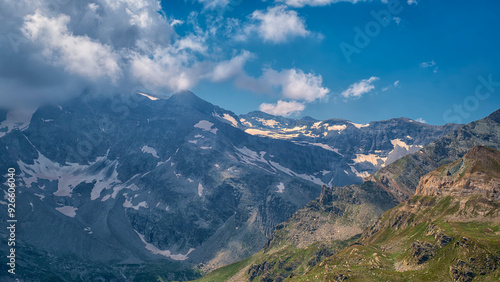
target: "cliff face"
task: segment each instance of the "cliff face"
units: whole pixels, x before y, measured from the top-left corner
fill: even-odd
[[[443,166],[428,174],[422,177],[416,191],[416,195],[431,196],[443,195],[458,196],[463,196],[482,195],[490,199],[500,200],[500,152],[483,146],[476,146],[462,158],[448,165]]]

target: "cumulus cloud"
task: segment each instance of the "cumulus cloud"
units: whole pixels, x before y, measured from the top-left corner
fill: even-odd
[[[69,32],[67,26],[70,19],[67,15],[60,15],[54,18],[50,18],[43,15],[38,11],[33,14],[26,16],[23,28],[23,33],[35,44],[39,44],[43,48],[41,55],[49,62],[62,67],[69,72],[77,74],[94,79],[100,78],[104,76],[110,78],[114,83],[121,75],[121,70],[118,64],[119,56],[114,52],[110,46],[101,43],[86,36],[76,36]]]
[[[416,121],[420,123],[425,123],[423,124],[427,123],[423,118],[419,118],[414,121]]]
[[[246,62],[254,56],[253,54],[245,50],[243,53],[234,57],[229,60],[226,60],[219,63],[214,67],[213,72],[209,75],[212,81],[218,82],[223,81],[239,76],[245,75],[243,68]]]
[[[305,20],[300,17],[296,11],[288,10],[286,6],[280,5],[281,6],[271,7],[265,11],[259,10],[252,12],[251,18],[257,23],[246,27],[244,32],[249,34],[251,30],[256,30],[259,35],[264,41],[277,44],[285,42],[294,37],[304,37],[311,33],[305,27]]]
[[[0,16],[3,20],[0,30],[0,51],[4,56],[0,56],[0,94],[5,95],[14,89],[20,100],[51,99],[55,97],[78,95],[90,86],[94,90],[103,93],[128,93],[132,87],[141,80],[132,71],[135,57],[148,55],[161,46],[176,46],[171,42],[178,42],[180,38],[176,35],[167,18],[159,12],[161,8],[158,0],[129,1],[131,0],[55,1],[20,0],[19,1],[0,1]],[[187,53],[188,45],[174,47]]]
[[[292,69],[283,70],[279,72],[272,69],[266,69],[263,74],[262,78],[263,82],[272,86],[281,88],[282,97],[297,100],[303,100],[309,102],[323,98],[331,91],[327,88],[322,86],[322,76],[311,73],[304,73],[302,70]]]
[[[349,86],[349,88],[343,91],[342,91],[341,95],[345,98],[358,98],[372,91],[376,87],[372,84],[380,78],[373,76],[368,79],[364,79],[359,82],[353,84]]]
[[[236,56],[229,56],[209,38],[210,32],[195,26],[193,32],[186,32],[183,36],[176,34],[174,26],[185,23],[181,20],[167,18],[162,10],[158,0],[143,0],[139,1],[121,0],[72,1],[53,7],[47,2],[34,0],[0,1],[0,18],[6,19],[0,29],[0,52],[5,55],[0,58],[0,93],[11,93],[13,89],[20,95],[42,95],[48,98],[56,96],[77,95],[89,86],[98,92],[129,94],[137,87],[147,88],[152,93],[163,94],[190,88],[203,79],[216,82],[228,80],[242,73],[244,64],[252,55],[246,51],[235,52]],[[224,1],[201,1],[209,6],[218,4],[222,5]]]
[[[261,93],[277,95],[281,102],[275,104],[275,110],[287,114],[280,109],[292,106],[299,110],[301,105],[325,98],[330,90],[323,86],[322,76],[295,68],[276,70],[264,67],[261,76],[250,76],[244,71],[245,64],[257,55],[242,49],[228,51],[215,36],[223,30],[212,27],[221,19],[214,17],[212,22],[203,27],[197,23],[197,13],[193,12],[184,20],[168,18],[162,10],[159,0],[96,0],[68,1],[54,7],[52,2],[33,0],[14,1],[0,1],[0,18],[4,19],[0,29],[0,85],[0,94],[12,100],[10,93],[15,92],[20,100],[35,96],[50,98],[77,95],[90,87],[97,93],[125,94],[132,93],[138,87],[150,93],[159,95],[191,88],[201,81],[219,82],[232,81],[239,87]],[[247,18],[248,22],[233,23],[234,30],[241,30],[242,26],[249,32],[253,32],[269,43],[282,43],[293,37],[304,37],[310,33],[306,28],[304,21],[297,13],[282,5],[254,12]],[[207,9],[225,4],[226,0],[193,0],[204,4]],[[177,25],[193,28],[178,35],[175,29]]]
[[[259,106],[260,111],[273,115],[286,116],[288,116],[302,112],[305,108],[304,104],[296,101],[292,101],[288,102],[286,101],[280,100],[275,104],[264,103]]]
[[[299,69],[284,69],[279,71],[269,68],[265,68],[261,76],[256,78],[243,74],[235,78],[236,84],[241,88],[260,93],[273,93],[277,91],[281,96],[283,98],[308,102],[312,102],[316,100],[325,98],[330,91],[328,88],[323,86],[323,80],[321,75],[317,75],[313,73],[306,73]]]
[[[260,106],[260,110],[267,113],[275,115],[287,116],[301,112],[305,109],[306,103],[310,103],[318,100],[325,99],[331,90],[323,86],[322,76],[311,73],[306,73],[299,69],[286,69],[279,71],[268,68],[263,70],[263,74],[259,78],[250,77],[244,73],[235,79],[239,87],[259,93],[271,93],[277,90],[282,98],[275,104],[264,103]],[[281,99],[287,99],[292,101],[286,101]]]
[[[418,1],[416,0],[407,0],[408,5],[417,5],[418,3]]]

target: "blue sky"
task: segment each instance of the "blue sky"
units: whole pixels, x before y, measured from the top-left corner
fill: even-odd
[[[500,60],[499,49],[500,37],[498,13],[500,5],[497,1],[452,1],[407,0],[395,1],[283,0],[252,1],[242,0],[145,0],[139,1],[123,0],[65,1],[48,0],[43,1],[26,0],[22,1],[4,1],[0,6],[0,19],[5,23],[0,29],[0,89],[4,93],[15,91],[22,97],[65,97],[90,87],[97,93],[132,93],[138,90],[156,95],[166,95],[184,89],[191,90],[203,99],[240,114],[260,109],[269,113],[299,118],[308,115],[318,119],[343,118],[360,123],[397,117],[407,117],[433,124],[443,124],[448,122],[465,123],[484,117],[500,107]]]

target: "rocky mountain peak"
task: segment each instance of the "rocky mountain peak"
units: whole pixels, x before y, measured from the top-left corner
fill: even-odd
[[[500,151],[483,146],[476,146],[461,158],[450,164],[441,167],[423,177],[418,185],[416,194],[429,196],[446,195],[460,196],[483,195],[495,199],[500,199]]]
[[[489,119],[498,123],[500,123],[500,109],[497,110],[489,115],[487,118],[488,119]]]

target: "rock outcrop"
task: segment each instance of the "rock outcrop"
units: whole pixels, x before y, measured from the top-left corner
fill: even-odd
[[[462,158],[448,165],[443,166],[432,172],[424,176],[421,180],[417,188],[416,195],[433,196],[441,195],[460,196],[482,195],[492,199],[500,200],[500,152],[496,150],[482,146],[476,146]]]

